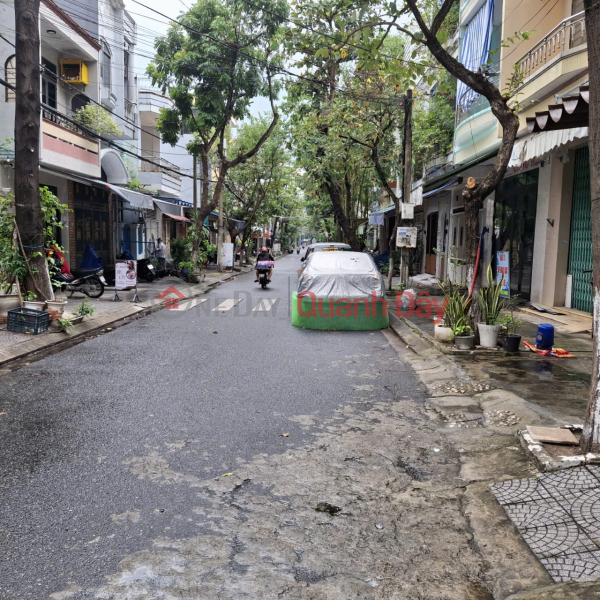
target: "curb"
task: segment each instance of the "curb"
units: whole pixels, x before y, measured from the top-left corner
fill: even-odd
[[[17,343],[0,350],[0,368],[4,366],[23,358],[48,349],[70,344],[75,341],[92,333],[118,323],[124,324],[133,318],[138,319],[163,309],[166,303],[166,299],[156,303],[148,305],[149,300],[139,305],[127,306],[119,310],[112,312],[104,317],[98,317],[90,321],[85,321],[75,326],[75,330],[67,336],[62,332],[52,333],[47,334],[39,339],[33,338],[29,341]],[[223,279],[207,284],[198,284],[191,288],[192,293],[189,298],[197,297],[239,276],[250,272],[252,268],[242,267],[240,271],[235,271]]]

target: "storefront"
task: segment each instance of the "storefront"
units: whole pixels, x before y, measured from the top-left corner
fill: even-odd
[[[102,262],[104,266],[112,264],[112,259],[110,246],[111,228],[109,201],[110,192],[101,188],[88,186],[77,182],[72,182],[73,188],[73,203],[75,223],[75,262],[71,253],[71,266],[79,267],[82,263],[86,246],[90,244]]]
[[[511,296],[518,296],[523,299],[529,299],[531,295],[533,266],[534,244],[539,173],[539,169],[534,169],[505,179],[499,185],[495,193],[494,212],[494,224],[492,242],[494,252],[493,257],[500,251],[509,252],[510,266],[510,282]]]

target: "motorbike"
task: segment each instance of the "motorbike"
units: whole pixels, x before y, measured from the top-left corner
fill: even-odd
[[[259,283],[262,289],[266,289],[269,282],[268,278],[269,274],[269,270],[259,270]]]
[[[150,283],[155,279],[156,275],[156,270],[150,259],[147,258],[138,260],[137,265],[137,269],[138,277]]]
[[[300,248],[299,247],[296,251],[296,252],[299,256],[300,252]]]
[[[103,295],[105,286],[107,283],[104,277],[104,271],[101,267],[97,269],[81,270],[80,271],[74,270],[72,276],[62,273],[53,273],[54,289],[61,292],[70,292],[70,296],[77,292],[85,295],[91,298],[98,298]]]

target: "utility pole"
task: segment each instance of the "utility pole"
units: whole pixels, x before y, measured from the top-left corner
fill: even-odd
[[[404,150],[403,152],[404,158],[402,203],[409,203],[411,194],[412,166],[412,90],[408,89],[406,95],[405,101],[404,122]],[[408,286],[408,260],[409,248],[401,248],[401,271],[400,269],[401,282],[404,286]]]
[[[197,182],[198,184],[197,171],[197,160],[196,155],[193,155],[193,210],[195,215],[198,209],[198,189]]]
[[[217,269],[220,273],[223,269],[222,259],[223,239],[223,201],[222,190],[219,194],[218,203],[218,229],[217,252]]]
[[[54,299],[45,255],[42,213],[41,209],[39,185],[40,129],[41,114],[40,91],[40,57],[39,12],[40,0],[20,0],[14,3],[15,15],[16,44],[15,143],[15,162],[14,177],[16,222],[31,271],[26,283],[27,289],[35,292],[47,300]]]

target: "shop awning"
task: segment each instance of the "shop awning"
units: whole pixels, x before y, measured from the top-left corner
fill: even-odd
[[[164,213],[164,216],[170,218],[174,220],[183,222],[187,223],[191,223],[191,221],[187,218],[183,216],[166,213]]]
[[[154,199],[153,200],[154,205],[164,214],[171,215],[181,215],[182,211],[182,206],[169,202],[161,200]]]
[[[579,94],[572,96],[563,97],[560,103],[553,105],[549,105],[547,111],[535,112],[536,117],[527,118],[527,125],[530,133],[585,127],[589,126],[589,85],[579,87]]]
[[[550,131],[546,131],[531,135],[518,141],[514,144],[512,153],[508,165],[510,167],[514,167],[525,164],[534,159],[543,157],[551,151],[572,141],[578,139],[588,137],[588,127],[580,127],[567,129]]]
[[[153,200],[151,196],[138,192],[103,182],[110,189],[114,192],[121,198],[129,203],[132,207],[140,209],[147,209],[151,210],[154,208],[153,204]]]
[[[436,194],[441,191],[451,186],[455,185],[459,183],[459,178],[454,178],[437,188],[422,194],[422,198],[424,199],[431,196]]]

